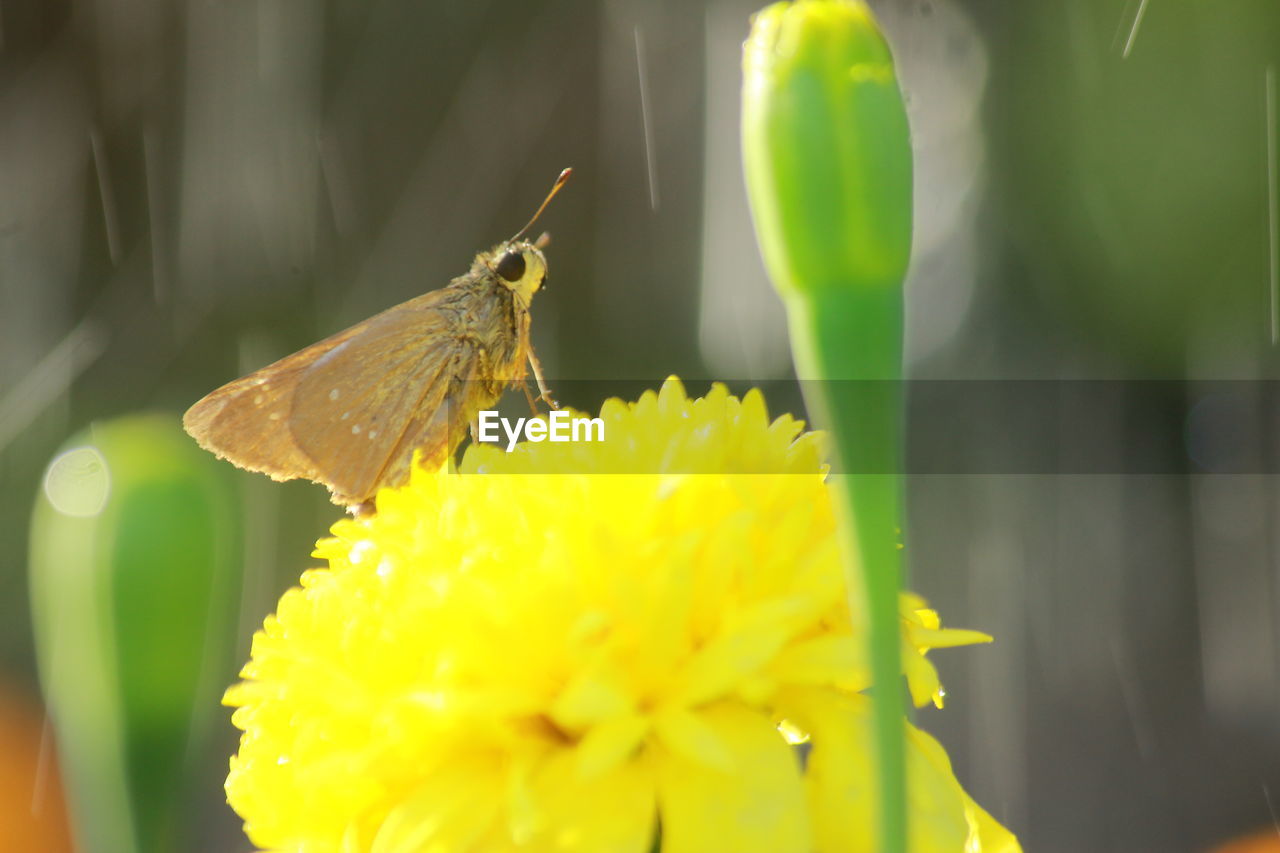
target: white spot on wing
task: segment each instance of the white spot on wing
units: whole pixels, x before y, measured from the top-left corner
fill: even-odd
[[[341,416],[342,421],[343,420],[347,420],[350,416],[350,412],[348,411],[349,412],[344,412]]]
[[[260,394],[256,394],[254,398],[254,405],[261,405],[264,399],[264,395]]]
[[[351,431],[353,435],[360,433],[361,429],[360,425],[352,425]]]
[[[328,396],[331,401],[337,401],[340,395],[339,389],[335,388],[330,391]]]

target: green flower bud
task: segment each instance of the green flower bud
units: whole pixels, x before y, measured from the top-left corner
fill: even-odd
[[[912,161],[908,125],[890,51],[868,7],[849,0],[802,0],[772,4],[757,14],[744,49],[743,149],[749,195],[764,259],[776,287],[785,296],[831,288],[899,288],[907,266],[911,244]]]
[[[33,616],[42,683],[55,728],[79,849],[115,853],[157,853],[187,846],[179,831],[187,785],[200,768],[190,764],[212,720],[218,694],[231,677],[241,558],[239,504],[223,465],[191,443],[172,414],[127,417],[99,424],[71,439],[48,466],[32,518],[30,567]]]

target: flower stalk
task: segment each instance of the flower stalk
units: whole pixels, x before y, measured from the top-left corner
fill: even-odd
[[[787,306],[797,375],[805,382],[806,401],[817,423],[833,433],[841,533],[852,605],[865,600],[874,691],[874,725],[880,797],[878,850],[895,853],[906,849],[906,774],[897,608],[901,571],[902,485],[902,285],[910,253],[912,188],[910,132],[889,49],[867,5],[849,0],[802,0],[773,4],[757,14],[744,49],[743,148],[747,187],[759,242],[768,271]]]

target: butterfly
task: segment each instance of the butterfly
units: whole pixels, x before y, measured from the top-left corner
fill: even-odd
[[[521,239],[572,173],[565,168],[532,219],[514,237],[476,255],[469,270],[444,287],[409,300],[212,391],[184,413],[183,427],[202,447],[244,469],[265,473],[274,480],[307,479],[328,486],[333,502],[363,513],[372,512],[377,491],[407,483],[416,450],[424,467],[436,469],[451,457],[479,410],[491,408],[508,387],[522,386],[534,405],[526,383],[526,364],[532,369],[542,400],[555,407],[530,340],[530,303],[546,281],[545,234],[535,241]]]

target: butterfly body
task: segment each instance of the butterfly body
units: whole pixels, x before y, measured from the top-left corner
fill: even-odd
[[[243,468],[267,474],[277,480],[305,478],[327,485],[336,504],[369,507],[378,490],[407,483],[415,451],[420,451],[423,466],[437,468],[452,455],[478,411],[492,407],[507,387],[524,383],[527,363],[532,365],[544,398],[548,396],[529,338],[531,297],[545,282],[546,262],[538,243],[513,240],[477,255],[469,271],[443,288],[416,297],[219,388],[192,406],[184,416],[184,428],[205,448]]]

